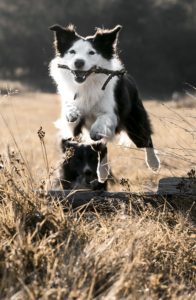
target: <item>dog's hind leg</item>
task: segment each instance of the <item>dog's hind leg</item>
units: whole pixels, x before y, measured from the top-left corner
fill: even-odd
[[[97,144],[93,144],[92,146],[93,150],[97,151],[98,155],[98,159],[97,172],[98,181],[101,183],[103,183],[107,180],[110,173],[109,166],[107,158],[107,146],[105,144],[101,143]]]
[[[145,147],[145,157],[146,163],[150,169],[151,169],[155,172],[159,170],[160,166],[160,161],[157,155],[156,156],[156,151],[154,150],[152,140],[150,136],[149,142],[149,146],[147,147]]]
[[[152,132],[150,124],[146,114],[146,118],[143,118],[142,122],[139,121],[139,119],[137,123],[133,118],[129,120],[125,123],[126,131],[129,137],[134,143],[138,148],[145,148],[145,158],[147,166],[155,172],[160,168],[160,161],[154,149],[152,140],[151,135]]]
[[[119,130],[125,130],[130,139],[131,139],[138,148],[145,148],[146,156],[146,162],[149,167],[154,171],[158,170],[160,165],[159,160],[153,148],[152,138],[151,140],[152,131],[151,124],[148,115],[142,102],[138,94],[137,88],[132,78],[126,76],[118,81],[118,85],[117,85],[115,94],[117,101],[117,109],[119,116],[120,123]]]

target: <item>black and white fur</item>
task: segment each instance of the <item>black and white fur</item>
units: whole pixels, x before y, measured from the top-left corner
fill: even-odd
[[[81,189],[102,190],[107,190],[107,180],[103,183],[99,183],[97,176],[98,156],[97,151],[93,149],[90,145],[79,144],[76,142],[68,140],[61,140],[61,148],[63,153],[71,149],[73,153],[69,158],[65,158],[59,169],[59,175],[56,180],[62,186],[63,190],[72,189]],[[107,147],[103,147],[102,152],[104,151],[105,156],[107,156]],[[109,181],[112,182],[112,180]]]
[[[124,131],[137,147],[146,149],[146,161],[149,167],[155,171],[159,169],[159,160],[154,151],[151,137],[152,131],[149,119],[141,100],[140,100],[136,86],[132,78],[125,74],[122,78],[113,77],[108,84],[105,90],[101,89],[107,78],[106,74],[91,74],[85,81],[80,77],[76,77],[68,70],[58,68],[58,64],[65,64],[72,70],[79,70],[86,71],[95,66],[111,70],[121,70],[123,66],[117,54],[117,46],[118,36],[121,26],[117,26],[111,30],[97,29],[96,33],[92,36],[83,37],[78,34],[73,26],[63,27],[59,25],[53,25],[50,29],[55,32],[55,41],[56,57],[50,62],[50,74],[56,83],[61,99],[62,106],[60,119],[56,122],[56,126],[60,129],[61,136],[65,139],[76,136],[82,132],[82,136],[89,139],[90,144],[95,141],[105,143],[112,140],[119,132]],[[98,172],[98,177],[100,182],[104,182],[107,178],[108,170],[107,157],[101,157],[100,153],[100,164]]]

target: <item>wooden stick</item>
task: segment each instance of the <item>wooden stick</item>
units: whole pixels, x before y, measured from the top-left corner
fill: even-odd
[[[126,69],[116,70],[110,70],[103,68],[94,66],[90,69],[86,71],[80,70],[72,70],[66,65],[62,64],[58,64],[58,67],[61,68],[69,70],[71,73],[75,75],[78,74],[85,76],[87,78],[90,74],[95,73],[100,74],[104,74],[108,75],[108,77],[104,84],[103,83],[102,90],[106,90],[105,89],[110,80],[115,76],[122,76],[126,73]]]

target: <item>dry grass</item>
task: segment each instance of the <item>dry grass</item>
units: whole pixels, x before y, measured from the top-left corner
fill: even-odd
[[[46,133],[44,139],[49,169],[54,168],[59,158],[56,132],[52,122],[58,117],[59,111],[58,97],[54,95],[34,93],[22,96],[16,95],[0,98],[0,124],[1,132],[0,151],[1,155],[0,162],[4,167],[0,173],[0,232],[1,236],[0,247],[0,299],[109,299],[196,299],[196,242],[196,233],[194,224],[189,217],[189,213],[175,212],[165,205],[156,209],[150,206],[145,207],[137,214],[130,208],[129,213],[122,208],[107,215],[96,211],[64,212],[62,204],[55,201],[48,202],[46,198],[40,198],[33,191],[42,187],[42,181],[48,178],[47,162],[42,153],[42,148],[37,132],[41,125]],[[149,101],[144,103],[150,113],[155,130],[154,142],[160,154],[162,168],[158,174],[153,174],[145,167],[142,150],[123,148],[119,146],[110,146],[110,160],[116,178],[128,178],[129,189],[143,191],[155,188],[159,179],[166,176],[184,176],[195,164],[195,152],[196,121],[193,109]],[[126,188],[118,183],[111,189],[122,190]],[[9,157],[6,156],[9,144]]]

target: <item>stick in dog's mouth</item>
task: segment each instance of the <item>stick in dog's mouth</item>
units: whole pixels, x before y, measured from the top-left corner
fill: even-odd
[[[89,75],[90,75],[88,71],[85,71],[76,70],[72,71],[72,72],[74,76],[75,81],[79,83],[83,83]]]
[[[126,70],[124,68],[120,70],[115,70],[117,71],[110,70],[103,68],[95,66],[94,66],[90,69],[86,71],[76,70],[71,70],[67,65],[59,64],[58,63],[58,67],[61,68],[69,70],[74,76],[75,81],[79,83],[83,83],[86,79],[87,77],[93,73],[101,74],[105,74],[109,76],[108,77],[104,83],[102,87],[102,90],[106,90],[105,89],[110,80],[115,76],[121,77],[122,76],[125,74],[126,74]]]
[[[83,83],[89,75],[93,73],[94,71],[95,73],[96,67],[97,66],[94,66],[90,69],[85,71],[83,70],[74,70],[70,69],[67,65],[58,64],[58,67],[61,68],[69,70],[74,76],[75,81],[79,83]]]

